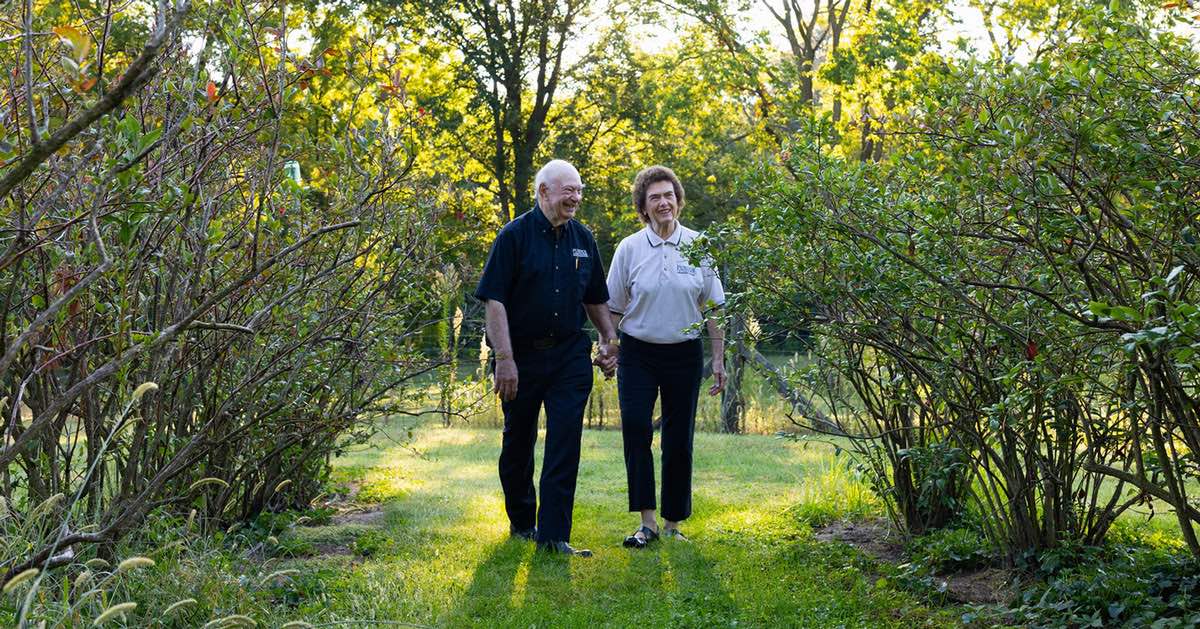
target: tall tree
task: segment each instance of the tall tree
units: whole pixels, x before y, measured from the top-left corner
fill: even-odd
[[[778,4],[765,0],[761,3],[767,8],[776,22],[784,29],[799,83],[801,101],[808,105],[815,105],[814,78],[818,62],[818,54],[829,40],[829,55],[836,54],[851,2],[847,0],[813,0],[811,10],[806,13],[807,3],[802,3],[797,0],[781,0]]]
[[[485,168],[492,181],[485,183],[496,197],[501,224],[531,204],[535,155],[546,133],[547,120],[567,66],[567,46],[591,0],[436,0],[406,4],[407,24],[417,38],[432,40],[451,46],[461,57],[457,88],[466,88],[471,94],[471,103],[482,110],[475,125],[462,125],[463,119],[455,116],[444,118],[459,138],[459,144],[468,158]],[[476,131],[481,131],[487,141],[482,141]]]

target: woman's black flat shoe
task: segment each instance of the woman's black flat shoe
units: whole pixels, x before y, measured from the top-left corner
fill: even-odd
[[[657,540],[660,536],[657,532],[643,525],[632,535],[625,538],[623,546],[627,548],[645,548],[649,542]],[[642,533],[642,537],[638,537],[638,533]]]

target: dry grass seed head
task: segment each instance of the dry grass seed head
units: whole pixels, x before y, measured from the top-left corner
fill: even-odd
[[[24,583],[36,577],[40,572],[40,570],[36,568],[30,568],[21,572],[16,575],[4,585],[2,592],[6,595]]]
[[[138,606],[133,602],[125,602],[111,606],[98,616],[93,622],[93,626],[98,626],[118,616],[124,616],[124,614],[133,610]]]

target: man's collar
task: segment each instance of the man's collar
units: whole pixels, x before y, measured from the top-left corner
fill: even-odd
[[[680,223],[676,220],[674,232],[666,239],[661,238],[649,224],[644,228],[649,242],[652,247],[657,247],[666,242],[678,247],[680,243],[681,234],[683,229]]]
[[[539,204],[536,201],[532,212],[537,231],[551,234],[555,234],[555,227],[549,220],[541,209]],[[565,229],[570,220],[569,220],[561,226]]]

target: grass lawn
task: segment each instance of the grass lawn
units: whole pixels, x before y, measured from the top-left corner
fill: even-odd
[[[693,542],[662,542],[641,552],[622,548],[619,542],[636,527],[637,517],[628,512],[619,432],[585,430],[572,543],[596,551],[590,559],[535,554],[532,543],[509,540],[496,467],[501,433],[493,429],[419,428],[411,441],[419,456],[385,435],[336,461],[336,480],[361,484],[360,498],[380,501],[384,515],[372,523],[296,529],[292,534],[323,549],[339,542],[373,550],[367,560],[347,553],[288,560],[279,568],[299,568],[290,608],[277,607],[278,621],[299,619],[310,622],[385,620],[437,626],[570,627],[650,626],[697,627],[769,626],[839,627],[950,626],[960,617],[960,609],[933,609],[877,579],[869,562],[847,546],[814,542],[808,522],[846,515],[863,517],[879,509],[867,491],[822,444],[802,444],[761,436],[696,435],[694,514],[682,527]]]

